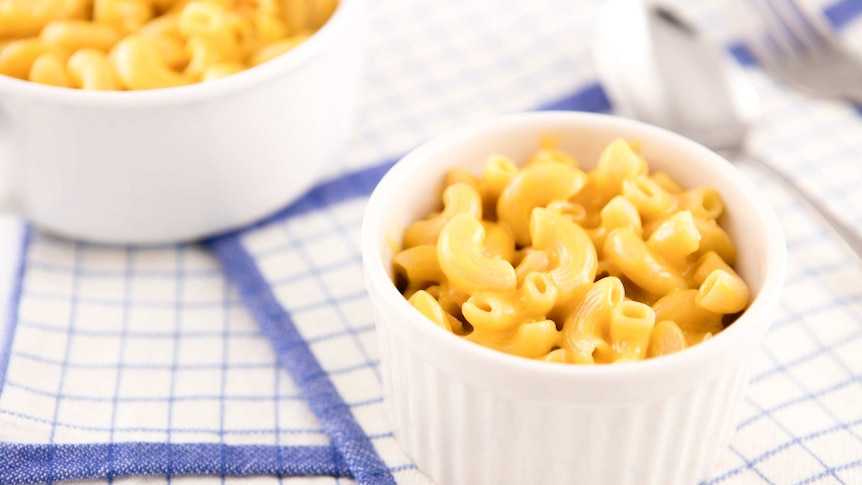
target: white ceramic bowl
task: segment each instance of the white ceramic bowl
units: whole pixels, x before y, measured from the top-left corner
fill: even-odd
[[[167,89],[131,92],[92,92],[52,87],[0,76],[0,159],[9,175],[2,178],[21,213],[37,225],[54,232],[81,239],[112,243],[161,243],[193,239],[243,225],[272,212],[302,193],[339,153],[355,117],[359,97],[365,0],[342,0],[331,19],[308,40],[290,52],[264,64],[217,81]]]
[[[367,286],[375,309],[382,370],[396,436],[420,468],[441,484],[515,484],[564,483],[630,485],[692,485],[707,477],[718,455],[725,450],[736,422],[735,415],[748,381],[747,368],[766,331],[784,279],[786,252],[782,234],[772,209],[727,161],[696,143],[656,127],[607,115],[566,112],[543,112],[509,116],[461,129],[425,144],[402,159],[382,180],[370,198],[364,222],[362,247]],[[687,187],[706,185],[720,190],[728,208],[722,222],[740,248],[737,269],[756,295],[748,310],[734,323],[711,340],[674,355],[626,365],[591,366],[557,365],[515,357],[473,344],[430,323],[403,298],[391,281],[392,246],[409,223],[426,215],[438,201],[443,173],[459,164],[477,171],[488,153],[501,153],[521,161],[536,149],[541,134],[559,135],[563,148],[589,167],[607,143],[619,137],[640,141],[652,170],[665,170]]]

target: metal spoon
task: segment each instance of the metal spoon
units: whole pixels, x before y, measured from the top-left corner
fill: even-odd
[[[741,68],[729,54],[700,36],[695,28],[670,10],[654,5],[645,6],[643,0],[607,0],[600,16],[596,49],[596,63],[602,83],[619,114],[667,128],[711,148],[734,162],[747,162],[769,171],[776,179],[806,202],[862,261],[862,237],[839,219],[819,201],[810,196],[791,179],[769,164],[747,153],[746,140],[749,129],[760,113],[760,101],[752,85]]]

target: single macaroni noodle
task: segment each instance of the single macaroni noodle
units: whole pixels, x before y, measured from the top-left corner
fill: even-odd
[[[0,0],[0,74],[47,85],[90,90],[134,90],[164,88],[217,80],[266,62],[298,46],[326,22],[337,7],[338,0]]]
[[[674,353],[713,337],[749,305],[750,289],[733,268],[737,255],[733,241],[716,220],[725,212],[723,200],[716,190],[704,187],[685,189],[665,172],[649,173],[647,161],[626,141],[616,140],[604,149],[594,170],[583,171],[575,159],[559,149],[557,141],[547,136],[541,143],[541,147],[520,169],[512,159],[498,154],[489,155],[479,175],[458,167],[447,172],[439,211],[409,225],[403,235],[402,249],[393,256],[395,282],[410,304],[438,326],[470,341],[511,354],[558,363],[589,364],[630,362]]]

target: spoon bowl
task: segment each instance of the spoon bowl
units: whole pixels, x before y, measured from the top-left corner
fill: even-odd
[[[596,52],[596,60],[601,79],[609,97],[620,114],[667,128],[713,149],[741,150],[751,124],[757,120],[761,113],[759,97],[746,75],[730,54],[705,38],[689,23],[671,11],[659,6],[645,8],[641,0],[608,0],[601,14]]]

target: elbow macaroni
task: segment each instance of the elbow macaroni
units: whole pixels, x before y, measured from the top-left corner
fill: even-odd
[[[337,6],[337,0],[0,0],[0,74],[44,84],[90,90],[130,90],[163,88],[216,80],[271,60],[302,43],[328,20]]]
[[[666,172],[648,174],[647,161],[627,143],[619,139],[606,147],[595,170],[582,171],[576,160],[559,149],[554,139],[542,139],[542,148],[521,168],[504,155],[490,155],[478,176],[458,167],[447,174],[441,210],[411,224],[403,235],[403,249],[392,258],[399,287],[414,307],[439,326],[470,341],[511,354],[557,363],[594,364],[630,362],[670,354],[704,341],[722,330],[731,317],[748,307],[750,289],[732,267],[737,251],[729,235],[716,222],[725,209],[720,195],[711,188],[682,189]]]

